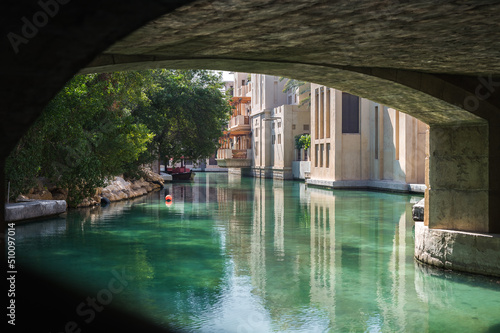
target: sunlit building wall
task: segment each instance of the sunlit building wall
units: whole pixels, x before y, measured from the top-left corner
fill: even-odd
[[[427,125],[409,115],[383,105],[328,87],[312,84],[311,89],[311,168],[309,184],[329,186],[334,188],[351,187],[372,187],[400,191],[411,191],[420,192],[424,190],[425,156],[424,150]]]

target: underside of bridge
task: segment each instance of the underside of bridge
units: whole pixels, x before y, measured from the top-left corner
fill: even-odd
[[[425,228],[451,230],[488,235],[488,256],[496,255],[497,266],[482,272],[500,276],[500,247],[496,233],[500,232],[500,32],[498,25],[500,5],[497,1],[396,1],[386,0],[330,1],[315,0],[203,1],[96,1],[43,0],[9,2],[2,14],[3,34],[0,63],[2,67],[1,152],[2,161],[48,102],[73,74],[153,68],[201,68],[275,74],[322,84],[358,95],[410,114],[430,125],[426,164],[426,199]],[[442,252],[419,259],[452,268],[453,258]],[[471,243],[463,245],[467,248],[476,246]]]

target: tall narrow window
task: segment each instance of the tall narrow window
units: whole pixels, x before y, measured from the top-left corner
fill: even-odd
[[[274,104],[276,105],[278,101],[278,82],[276,81],[274,81]]]
[[[323,139],[324,137],[325,118],[324,115],[324,88],[326,87],[322,87],[320,90],[319,101],[320,99],[320,110],[319,108],[320,116],[320,138]]]
[[[399,118],[400,114],[399,111],[395,110],[395,159],[398,160],[399,160]]]
[[[330,154],[330,143],[327,143],[326,146],[326,159],[325,164],[326,168],[329,168]]]
[[[326,138],[330,138],[330,126],[331,128],[330,119],[330,88],[326,88],[326,104],[325,109],[326,115],[326,120],[325,124],[326,128]]]
[[[359,133],[359,97],[343,92],[342,95],[342,133]]]
[[[375,106],[375,119],[374,123],[375,132],[374,145],[375,145],[374,149],[375,155],[375,159],[378,159],[379,157],[379,107],[377,106]]]
[[[324,144],[321,144],[320,147],[320,167],[323,167],[323,162],[324,148]]]
[[[281,144],[281,134],[278,134],[278,144]]]
[[[319,157],[319,146],[317,143],[315,146],[315,167],[318,167]]]
[[[259,101],[261,109],[262,109],[263,101],[263,79],[262,75],[259,75],[259,82],[260,86],[259,91]]]
[[[315,94],[315,138],[313,139],[318,139],[319,137],[319,130],[318,132],[319,126],[319,89],[316,89]]]

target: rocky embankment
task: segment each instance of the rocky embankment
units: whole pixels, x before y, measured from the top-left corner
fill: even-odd
[[[161,176],[147,169],[143,169],[144,177],[137,180],[125,180],[123,177],[117,176],[112,180],[108,181],[108,186],[101,188],[97,188],[94,196],[83,200],[77,207],[86,207],[100,204],[102,198],[106,198],[111,202],[134,198],[162,188],[164,182]],[[17,198],[17,202],[36,200],[67,200],[68,190],[59,188],[54,185],[49,183],[46,179],[40,178],[38,181],[38,186],[30,190],[28,194],[22,195]]]

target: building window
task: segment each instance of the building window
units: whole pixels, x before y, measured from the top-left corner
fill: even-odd
[[[255,130],[255,137],[258,137],[259,135],[259,130],[257,127]]]
[[[326,146],[326,159],[325,163],[326,168],[329,168],[330,152],[330,143],[327,143]]]
[[[359,133],[359,97],[343,92],[342,95],[342,133]]]
[[[259,153],[258,148],[259,146],[257,140],[255,143],[255,156],[258,156]]]
[[[315,139],[318,139],[319,137],[319,97],[319,89],[316,89],[315,92],[315,132]]]
[[[309,128],[309,124],[304,124],[303,127],[304,132],[305,131],[309,131],[310,127]]]
[[[275,127],[275,123],[273,120],[272,125],[272,129],[276,128]]]
[[[292,124],[292,130],[295,130],[296,129],[296,125],[294,124]]]
[[[399,124],[400,112],[396,110],[395,111],[395,159],[398,160],[399,160]]]
[[[320,107],[319,111],[320,115],[320,138],[323,139],[324,137],[325,120],[324,113],[325,112],[324,107],[324,95],[325,97],[324,91],[325,87],[324,87],[320,89],[320,98],[319,96],[320,102]]]
[[[278,128],[281,128],[281,122],[278,122]]]
[[[315,144],[315,167],[318,167],[319,153],[319,145],[317,144]]]
[[[375,155],[375,159],[378,159],[379,157],[379,107],[377,106],[375,106],[375,119],[374,123],[375,131],[374,145],[375,145],[374,149]]]
[[[278,144],[281,144],[281,134],[278,134]]]
[[[321,144],[320,147],[320,167],[323,167],[323,162],[324,148],[324,144]]]
[[[276,81],[274,81],[274,104],[276,105],[278,101],[278,82]]]
[[[275,143],[275,135],[272,135],[272,145],[276,144]]]
[[[330,90],[331,89],[327,88],[326,95],[326,105],[325,109],[326,115],[326,120],[325,124],[326,128],[326,138],[330,138],[330,126],[331,128],[330,119]]]

